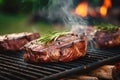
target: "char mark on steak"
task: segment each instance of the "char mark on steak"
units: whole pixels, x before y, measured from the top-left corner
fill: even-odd
[[[39,33],[29,33],[25,32],[23,33],[19,33],[9,34],[1,36],[0,37],[0,50],[3,51],[18,51],[22,49],[25,44],[31,41],[40,37]]]
[[[81,38],[77,36],[79,35],[70,34],[66,34],[68,35],[60,36],[59,39],[58,37],[56,41],[53,41],[46,45],[44,45],[40,43],[39,44],[39,40],[35,40],[26,44],[24,48],[25,50],[24,56],[23,57],[25,61],[32,62],[37,62],[35,63],[44,62],[68,62],[79,58],[80,57],[86,56],[84,55],[86,54],[87,42],[86,37],[84,36]]]

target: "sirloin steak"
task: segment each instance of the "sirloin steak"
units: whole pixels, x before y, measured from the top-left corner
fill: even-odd
[[[33,62],[37,63],[42,62],[68,62],[79,58],[80,57],[84,57],[86,53],[87,46],[87,42],[86,37],[85,35],[81,37],[77,36],[79,35],[71,34],[67,34],[62,36],[61,36],[56,39],[56,41],[52,41],[48,44],[46,45],[39,43],[39,39],[32,41],[26,44],[24,48],[25,50],[24,56],[23,57],[25,61],[29,62]]]
[[[0,51],[18,51],[22,49],[25,44],[31,41],[40,37],[39,33],[30,33],[25,32],[21,33],[8,34],[1,36],[0,37]]]
[[[120,46],[120,29],[118,29],[116,30],[109,31],[101,30],[97,31],[95,34],[95,39],[100,48],[109,48],[117,46]]]

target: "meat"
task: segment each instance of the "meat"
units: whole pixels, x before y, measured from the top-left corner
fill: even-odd
[[[110,31],[106,31],[102,30],[96,32],[95,37],[95,39],[97,43],[99,46],[99,47],[104,48],[108,48],[118,46],[120,46],[120,29],[116,30]]]
[[[26,43],[31,41],[40,37],[39,34],[40,33],[29,33],[25,32],[23,33],[19,33],[9,34],[1,36],[0,37],[0,51],[16,51],[21,50]]]
[[[114,66],[112,65],[105,65],[103,66],[102,66],[96,69],[91,72],[90,73],[91,76],[93,76],[104,79],[111,80],[112,80],[112,70]]]
[[[113,80],[120,80],[120,62],[116,63],[112,71]]]
[[[46,45],[44,45],[40,43],[39,44],[39,40],[35,40],[25,45],[24,50],[25,48],[25,53],[23,57],[25,61],[32,62],[37,62],[35,63],[42,62],[68,62],[79,58],[80,57],[84,57],[86,53],[87,45],[87,41],[85,36],[79,37],[78,35],[70,34],[66,34],[68,35],[61,36],[56,39],[56,41],[53,41]]]

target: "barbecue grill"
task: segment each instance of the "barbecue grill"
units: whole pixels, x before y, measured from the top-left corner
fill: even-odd
[[[112,62],[116,62],[120,60],[120,47],[114,48],[112,50],[110,49],[103,50],[97,49],[95,49],[88,47],[87,54],[84,58],[81,58],[70,62],[64,63],[41,63],[37,64],[29,63],[24,62],[23,57],[22,59],[23,51],[15,53],[1,53],[0,56],[0,79],[3,80],[41,80],[60,79],[60,78],[68,76],[80,72],[78,73],[82,72],[83,73],[89,70],[96,68],[105,64],[111,63]]]

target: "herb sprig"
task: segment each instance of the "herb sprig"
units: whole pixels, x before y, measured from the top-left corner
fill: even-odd
[[[53,32],[49,34],[47,34],[41,37],[38,41],[39,42],[43,44],[46,44],[52,41],[56,41],[58,37],[68,34],[70,34],[70,32]]]
[[[119,29],[119,27],[111,24],[100,24],[99,26],[98,24],[96,28],[99,30],[112,31]]]

